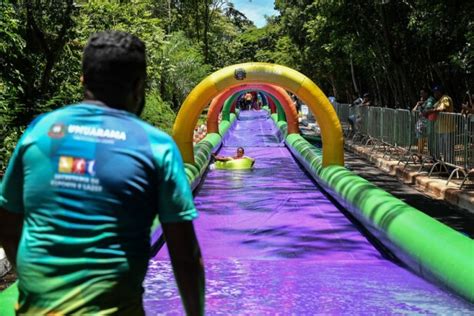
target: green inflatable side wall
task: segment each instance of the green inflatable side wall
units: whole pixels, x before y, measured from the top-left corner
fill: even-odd
[[[474,303],[474,241],[468,237],[456,231],[414,208],[343,167],[337,166],[321,167],[322,155],[321,149],[317,149],[299,135],[291,134],[286,137],[286,144],[293,153],[318,182],[349,211],[360,221],[390,250],[403,262],[416,273],[441,285],[449,288],[470,301]]]
[[[354,174],[342,166],[333,166],[322,168],[322,149],[316,148],[299,134],[292,134],[284,137],[287,146],[317,182],[321,185],[374,234],[376,238],[380,241],[414,272],[440,285],[448,288],[471,302],[474,302],[474,240],[460,233],[414,208],[368,181]],[[286,122],[281,121],[275,113],[272,118],[282,134],[286,135]]]

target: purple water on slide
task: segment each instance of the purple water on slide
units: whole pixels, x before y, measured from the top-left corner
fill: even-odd
[[[200,216],[195,224],[205,263],[206,273],[206,315],[297,315],[320,314],[330,315],[421,314],[472,314],[473,306],[451,294],[442,290],[383,257],[357,228],[319,190],[300,168],[279,139],[277,130],[265,112],[242,112],[240,118],[226,139],[220,154],[233,155],[237,146],[244,146],[247,155],[256,158],[255,169],[250,171],[233,171],[213,170],[209,172],[195,200]],[[169,261],[166,247],[151,261],[145,284],[145,307],[148,314],[183,315],[183,310]]]

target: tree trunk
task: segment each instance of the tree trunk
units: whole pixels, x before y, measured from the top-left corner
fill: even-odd
[[[205,63],[209,63],[209,40],[208,36],[210,24],[210,3],[206,0],[205,1],[204,16],[203,21],[204,19],[203,41],[204,47],[204,53],[203,51],[204,57],[204,61]]]
[[[355,75],[353,63],[352,54],[350,54],[350,60],[351,74],[354,90],[357,96],[361,95],[360,94],[357,85]]]

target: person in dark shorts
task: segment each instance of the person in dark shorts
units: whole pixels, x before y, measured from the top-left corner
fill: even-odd
[[[144,43],[136,37],[123,32],[110,31],[93,34],[84,50],[82,69],[86,100],[37,117],[28,127],[17,146],[7,168],[0,193],[0,241],[5,248],[10,259],[17,266],[20,292],[17,313],[33,315],[60,314],[97,314],[144,315],[142,296],[144,290],[142,284],[146,273],[150,251],[150,228],[156,215],[162,225],[176,279],[187,315],[202,315],[204,308],[204,273],[201,255],[192,222],[197,216],[190,188],[184,172],[182,158],[171,137],[138,118],[144,106],[146,70],[145,49]]]

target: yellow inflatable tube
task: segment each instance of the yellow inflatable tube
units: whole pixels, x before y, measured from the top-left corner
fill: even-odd
[[[194,163],[193,140],[193,132],[200,115],[214,97],[229,88],[249,83],[266,83],[279,86],[295,94],[306,103],[315,116],[320,127],[323,146],[323,166],[344,164],[343,137],[341,126],[336,113],[330,102],[317,85],[304,75],[290,68],[276,64],[260,63],[245,63],[226,67],[213,73],[198,84],[190,93],[182,105],[175,121],[173,129],[173,136],[181,152],[184,161],[188,163]]]
[[[240,170],[251,169],[253,166],[255,162],[254,160],[248,157],[244,157],[240,159],[236,159],[225,161],[217,161],[214,163],[215,169],[228,170]]]

